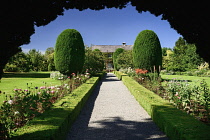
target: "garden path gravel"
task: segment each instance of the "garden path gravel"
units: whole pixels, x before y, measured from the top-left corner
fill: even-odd
[[[122,81],[118,80],[114,74],[108,73],[104,79],[99,83],[75,122],[71,128],[66,139],[67,140],[147,140],[145,139],[152,140],[150,139],[157,140],[169,140],[159,129],[151,119],[151,118],[143,108],[139,104],[131,94]]]

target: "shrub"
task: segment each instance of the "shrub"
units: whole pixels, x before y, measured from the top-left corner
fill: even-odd
[[[96,50],[93,50],[94,55],[95,53],[95,61],[96,65],[95,63],[95,69],[97,69],[99,71],[103,71],[104,67],[104,58],[102,53],[99,49],[95,49]]]
[[[96,49],[92,51],[91,49],[87,48],[86,47],[85,54],[85,60],[83,70],[83,72],[87,72],[88,69],[90,73],[91,71],[91,74],[94,74],[98,72],[98,71],[102,71],[104,68],[104,61],[102,52],[100,50]]]
[[[58,80],[63,80],[67,78],[67,76],[62,74],[58,71],[55,71],[50,73],[50,78]]]
[[[115,70],[119,70],[119,68],[117,62],[118,55],[119,55],[124,52],[124,49],[120,48],[116,49],[116,50],[113,54],[113,61]]]
[[[131,77],[135,76],[136,74],[136,72],[130,67],[127,68],[118,70],[121,72],[126,74]]]
[[[162,66],[162,52],[160,42],[156,33],[150,30],[145,30],[141,32],[140,32],[137,37],[134,44],[133,49],[133,60],[134,66],[135,68],[146,69],[150,71],[153,71],[153,67],[155,66],[155,70],[159,73],[159,66]]]
[[[53,104],[53,108],[45,112],[28,123],[28,124],[21,128],[16,131],[13,136],[12,139],[17,140],[27,139],[28,140],[34,139],[45,140],[50,140],[65,139],[70,127],[77,117],[91,94],[94,88],[97,83],[99,78],[97,77],[92,77],[92,78],[82,85],[77,89],[72,92],[72,94],[69,94],[57,102]]]
[[[210,123],[209,121],[210,119],[209,113],[210,113],[209,107],[210,97],[210,91],[205,80],[201,81],[200,86],[195,86],[190,85],[187,81],[176,80],[172,80],[172,81],[167,82],[166,87],[167,93],[165,94],[165,98],[172,102],[178,108],[182,110],[184,110],[189,114],[194,116],[201,121],[205,122],[206,123]]]
[[[118,57],[116,61],[117,65],[117,67],[121,69],[125,69],[129,67],[132,67],[133,69],[133,61],[132,50],[125,50],[125,51],[118,55]]]
[[[13,98],[11,95],[10,97],[6,95],[5,100],[0,108],[0,139],[2,138],[6,138],[11,136],[13,132],[22,127],[30,121],[35,118],[41,115],[52,108],[55,102],[57,102],[65,96],[68,96],[71,92],[72,96],[76,96],[73,91],[88,80],[91,76],[87,73],[86,75],[82,74],[81,75],[77,75],[73,74],[71,79],[69,79],[59,86],[47,86],[45,82],[44,85],[40,87],[34,87],[34,88],[27,86],[27,89],[24,90],[15,88]]]
[[[203,63],[201,63],[199,67],[198,65],[198,69],[201,70],[208,70],[209,68],[209,63],[205,62]]]
[[[19,70],[19,69],[16,65],[12,64],[8,64],[6,65],[4,70],[7,72],[18,72]]]
[[[73,29],[66,29],[59,35],[56,42],[55,51],[55,64],[56,70],[60,71],[62,74],[71,75],[71,73],[80,73],[82,70],[84,64],[85,56],[84,43],[81,35],[77,30]]]

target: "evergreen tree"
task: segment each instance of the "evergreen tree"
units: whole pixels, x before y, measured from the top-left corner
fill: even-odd
[[[37,51],[36,49],[33,49],[29,50],[29,51],[27,55],[30,60],[31,66],[30,64],[30,69],[33,71],[47,71],[47,66],[46,61],[48,60],[45,60],[44,55],[42,55],[40,51]]]
[[[146,69],[150,71],[153,71],[155,65],[155,69],[159,74],[159,67],[163,66],[162,65],[162,52],[160,42],[158,37],[154,31],[149,30],[145,30],[141,32],[140,32],[137,37],[134,44],[133,49],[133,60],[134,66],[135,68]]]
[[[82,71],[84,63],[85,57],[85,49],[83,40],[81,35],[77,30],[73,29],[66,29],[59,35],[56,42],[55,51],[54,57],[56,70],[57,70],[64,74],[70,75],[73,73],[79,73]]]
[[[167,70],[180,71],[184,71],[192,69],[196,69],[202,62],[204,62],[202,58],[196,53],[196,46],[193,44],[189,44],[181,37],[176,41],[175,46],[173,49],[173,55],[172,53],[170,60],[171,58],[171,63],[167,64],[168,67],[166,68]]]
[[[52,47],[50,47],[46,49],[45,54],[45,59],[47,60],[48,70],[49,71],[54,71],[55,70],[54,57],[54,48]]]

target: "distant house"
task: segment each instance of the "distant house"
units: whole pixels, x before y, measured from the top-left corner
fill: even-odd
[[[125,50],[132,50],[133,45],[126,45],[125,41],[124,43],[123,41],[122,45],[96,45],[92,46],[92,50],[98,49],[104,54],[106,58],[105,61],[106,69],[108,70],[112,70],[113,68],[113,61],[112,56],[116,49],[121,48],[123,48]]]

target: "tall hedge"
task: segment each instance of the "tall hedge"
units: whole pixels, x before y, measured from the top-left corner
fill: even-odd
[[[77,30],[73,29],[66,29],[59,35],[56,42],[55,51],[55,64],[56,70],[60,71],[62,73],[67,75],[71,75],[73,73],[77,73],[82,71],[84,63],[85,57],[85,49],[83,40],[81,35]]]
[[[153,71],[155,66],[156,71],[159,72],[159,67],[162,66],[162,52],[160,42],[158,37],[154,31],[150,30],[144,30],[140,32],[136,38],[133,48],[133,59],[134,67],[137,68],[146,69],[150,71]]]
[[[119,67],[117,65],[117,61],[118,55],[122,53],[123,51],[124,53],[124,49],[122,48],[117,48],[113,54],[113,60],[114,68],[115,70],[119,70]]]

